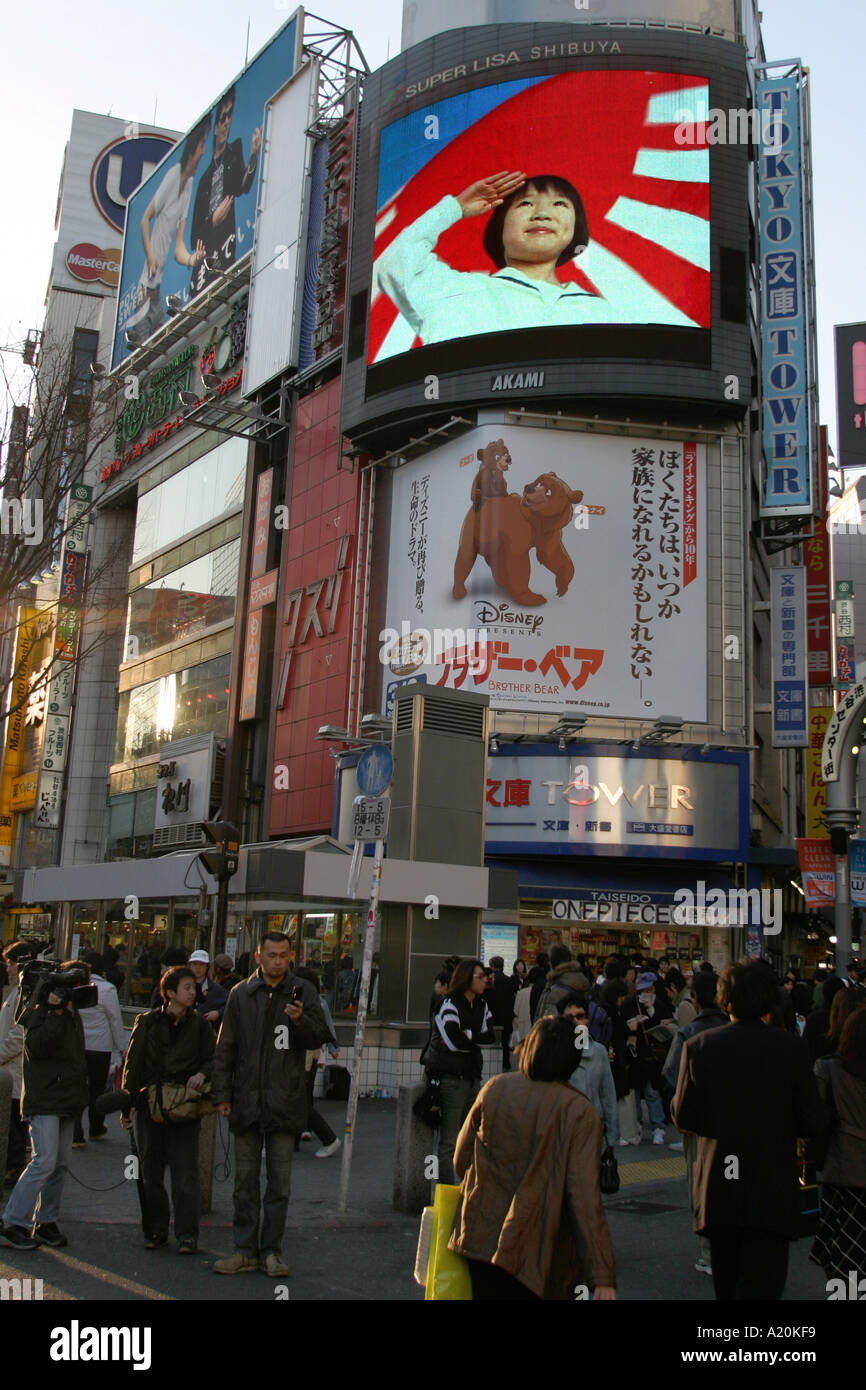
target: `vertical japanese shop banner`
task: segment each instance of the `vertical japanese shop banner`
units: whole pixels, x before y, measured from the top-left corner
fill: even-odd
[[[771,614],[773,645],[773,747],[806,747],[808,743],[807,723],[806,592],[806,570],[802,565],[773,569],[771,577]]]
[[[809,708],[809,741],[805,756],[805,806],[806,836],[810,839],[829,839],[829,832],[824,821],[824,813],[826,805],[826,788],[822,774],[822,750],[825,733],[833,713],[832,707],[819,706]]]
[[[831,846],[828,840],[812,840],[805,838],[797,838],[797,848],[807,910],[826,908],[832,908],[835,902],[835,865]]]

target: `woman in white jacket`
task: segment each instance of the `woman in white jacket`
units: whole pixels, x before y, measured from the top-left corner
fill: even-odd
[[[476,334],[526,328],[616,321],[606,300],[556,276],[557,269],[585,250],[590,238],[580,193],[566,180],[550,174],[527,178],[524,173],[504,171],[472,183],[456,197],[448,195],[400,233],[377,260],[375,270],[378,284],[425,344]],[[491,214],[484,233],[484,247],[497,269],[493,275],[453,270],[433,253],[439,237],[462,218],[486,214]]]

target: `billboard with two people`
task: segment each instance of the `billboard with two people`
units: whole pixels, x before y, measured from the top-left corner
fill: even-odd
[[[296,68],[302,41],[303,12],[298,10],[128,200],[112,363],[116,367],[166,322],[166,296],[175,294],[184,306],[252,249],[263,116],[266,101],[289,80]]]

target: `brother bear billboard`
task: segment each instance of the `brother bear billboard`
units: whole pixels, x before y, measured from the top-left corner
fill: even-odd
[[[640,719],[675,714],[692,723],[707,719],[706,463],[704,446],[695,442],[628,438],[500,425],[478,428],[396,470],[393,479],[386,627],[380,636],[384,678],[383,707],[394,678],[414,677],[489,694],[492,708],[593,714]]]

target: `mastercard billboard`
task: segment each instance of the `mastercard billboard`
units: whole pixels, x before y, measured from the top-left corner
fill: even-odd
[[[76,279],[85,283],[97,281],[107,286],[114,287],[118,283],[121,255],[121,248],[102,249],[90,243],[82,242],[70,248],[66,256],[66,267],[70,274]]]
[[[367,79],[362,108],[343,404],[343,430],[361,436],[421,410],[542,398],[565,400],[645,396],[660,404],[685,399],[717,406],[720,417],[742,416],[749,398],[747,146],[708,145],[701,137],[710,110],[746,105],[745,53],[722,39],[634,31],[551,25],[514,25],[462,30],[418,45]]]

